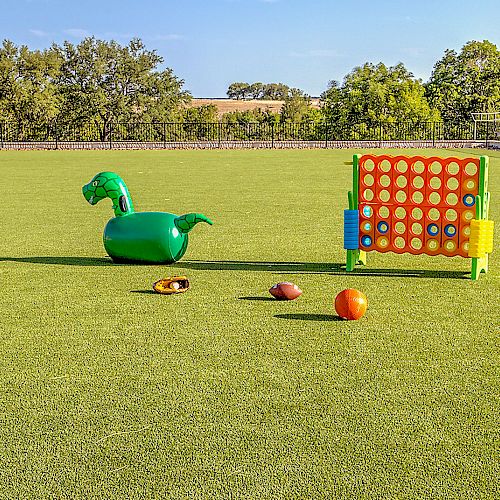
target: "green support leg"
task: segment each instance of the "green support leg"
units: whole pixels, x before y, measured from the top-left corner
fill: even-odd
[[[471,280],[478,280],[481,272],[487,273],[488,269],[488,253],[484,257],[476,258],[472,258],[471,273]]]
[[[358,250],[347,250],[346,269],[346,271],[350,272],[354,270],[357,260],[357,254]]]
[[[366,265],[367,259],[366,252],[361,250],[358,250],[357,262],[355,263],[362,265]]]
[[[361,250],[347,250],[346,272],[347,271],[349,272],[354,270],[355,266],[358,264],[362,265],[366,265],[366,252]]]

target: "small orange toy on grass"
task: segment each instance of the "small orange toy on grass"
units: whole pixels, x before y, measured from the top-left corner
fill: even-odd
[[[364,315],[367,309],[367,298],[363,293],[355,289],[350,288],[342,291],[335,297],[335,309],[337,313],[341,318],[349,320],[358,320]]]

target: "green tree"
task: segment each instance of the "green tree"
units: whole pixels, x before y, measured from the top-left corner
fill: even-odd
[[[61,61],[56,51],[52,49],[41,51],[31,51],[25,46],[19,47],[5,39],[0,49],[0,113],[3,118],[15,121],[19,124],[27,123],[35,125],[41,122],[46,123],[51,120],[59,113],[59,100],[55,81],[60,71]]]
[[[227,96],[231,99],[246,99],[250,91],[250,85],[245,82],[236,82],[229,85],[227,92]]]
[[[245,82],[235,82],[228,87],[227,96],[232,99],[246,99],[251,98],[251,99],[274,100],[284,100],[289,94],[291,90],[290,87],[282,83],[270,83],[264,84],[260,82],[249,84]]]
[[[290,87],[282,83],[269,83],[264,85],[262,98],[269,100],[283,100],[287,97],[289,93]]]
[[[256,109],[241,111],[236,111],[225,113],[222,116],[221,121],[224,123],[238,123],[242,124],[253,123],[275,123],[279,121],[279,114],[273,112],[269,110],[263,110],[260,108],[254,108]]]
[[[249,97],[253,99],[262,99],[264,88],[263,84],[261,82],[257,82],[252,84],[251,84],[249,88]]]
[[[331,82],[328,89],[322,95],[322,109],[329,122],[345,124],[365,123],[369,126],[374,126],[379,123],[393,123],[399,121],[419,121],[434,120],[439,118],[439,113],[430,107],[424,95],[425,90],[420,80],[415,79],[411,73],[400,63],[393,67],[388,67],[381,63],[375,65],[367,63],[361,67],[356,67],[346,76],[342,85],[337,82]]]
[[[177,78],[169,67],[161,72],[157,69],[164,59],[154,51],[148,51],[140,39],[134,39],[124,47],[113,41],[109,42],[98,40],[92,37],[85,39],[76,46],[66,41],[62,47],[54,46],[63,61],[60,77],[58,82],[60,95],[62,99],[61,117],[64,121],[72,123],[93,121],[102,126],[101,140],[106,140],[109,133],[111,123],[115,121],[165,121],[173,118],[190,98],[190,94],[182,89],[183,81]]]
[[[201,123],[218,122],[218,112],[217,107],[213,104],[209,104],[207,105],[203,105],[196,107],[190,107],[185,109],[182,114],[182,121],[186,122],[197,123]]]
[[[446,50],[444,55],[435,65],[430,80],[426,86],[426,94],[430,103],[440,110],[443,119],[456,123],[471,120],[471,113],[476,112],[500,111],[500,52],[494,44],[488,41],[471,41],[464,45],[459,54],[453,50]]]
[[[302,90],[295,88],[291,88],[284,100],[284,103],[280,111],[281,121],[290,122],[300,122],[306,119],[313,119],[313,116],[310,98]]]

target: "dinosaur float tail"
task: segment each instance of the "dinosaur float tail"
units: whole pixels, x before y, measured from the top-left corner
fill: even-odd
[[[197,223],[201,222],[205,222],[213,226],[213,222],[209,218],[202,214],[198,213],[189,213],[177,217],[174,219],[174,223],[180,233],[186,234],[190,232]]]

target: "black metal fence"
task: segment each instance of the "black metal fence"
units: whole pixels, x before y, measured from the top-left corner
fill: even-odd
[[[281,141],[309,141],[324,142],[326,146],[331,141],[421,141],[474,140],[485,142],[499,138],[500,124],[488,123],[478,123],[475,127],[473,122],[458,124],[438,122],[353,123],[340,125],[335,123],[320,122],[284,123],[226,123],[222,122],[208,123],[111,123],[106,125],[98,123],[86,123],[79,125],[67,125],[56,122],[41,124],[0,122],[0,148],[6,143],[27,142],[48,142],[57,144],[61,142],[106,142],[110,144],[122,142],[169,143],[186,142],[208,142],[220,143],[230,141],[238,141],[247,142],[254,141],[275,143]]]

